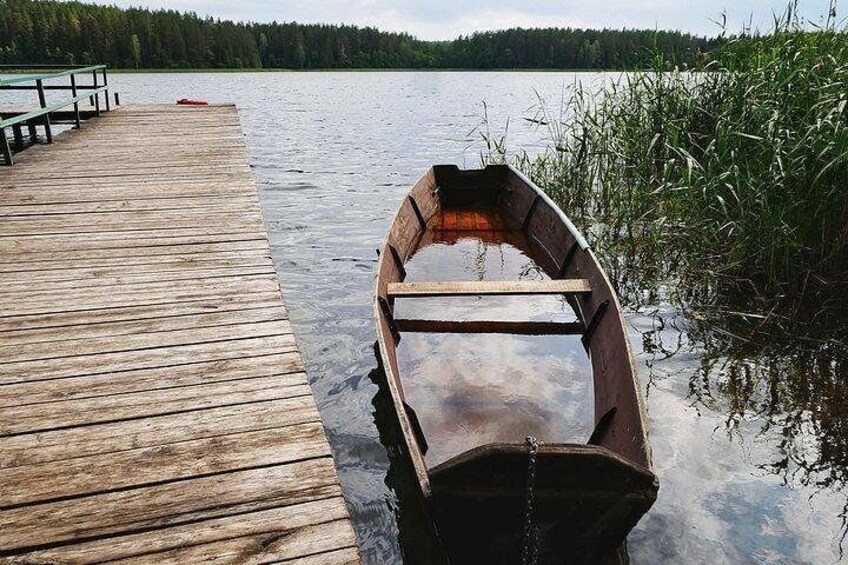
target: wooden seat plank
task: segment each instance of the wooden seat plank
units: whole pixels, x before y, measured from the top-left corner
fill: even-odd
[[[393,322],[400,332],[425,333],[458,333],[481,334],[491,333],[498,334],[533,335],[578,335],[583,333],[583,324],[579,322],[529,321],[456,320],[403,319],[397,319]]]
[[[562,279],[558,280],[522,281],[456,281],[434,282],[412,282],[388,283],[388,297],[397,298],[463,296],[473,295],[478,296],[511,295],[559,294],[586,294],[592,291],[587,279]]]

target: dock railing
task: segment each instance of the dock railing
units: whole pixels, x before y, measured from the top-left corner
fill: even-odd
[[[6,133],[8,127],[12,129],[15,151],[24,150],[24,126],[28,131],[30,144],[36,143],[38,136],[37,127],[42,126],[47,143],[52,143],[53,138],[51,125],[61,123],[69,123],[79,128],[82,120],[112,110],[106,65],[77,66],[24,65],[0,65],[0,75],[14,73],[0,79],[0,91],[30,91],[37,95],[38,106],[34,109],[0,109],[0,154],[3,165],[13,165],[12,147]],[[70,92],[70,97],[49,103],[46,95],[48,91]],[[88,99],[93,110],[80,110],[80,104]],[[56,84],[55,80],[68,79],[68,84]],[[79,84],[78,77],[86,81],[91,77],[91,83]],[[115,105],[119,104],[119,96],[115,93]],[[101,94],[104,99],[104,108],[101,110]]]

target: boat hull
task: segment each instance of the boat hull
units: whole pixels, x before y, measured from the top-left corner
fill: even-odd
[[[513,324],[472,324],[447,321],[436,324],[394,319],[396,301],[427,292],[463,294],[515,291],[508,285],[481,285],[479,291],[464,285],[405,285],[407,262],[430,236],[434,222],[451,210],[497,209],[530,243],[529,254],[551,279],[568,283],[563,291],[580,320],[576,324],[544,327],[552,332],[578,329],[589,354],[593,376],[595,427],[588,445],[543,443],[538,456],[532,525],[541,531],[539,548],[545,562],[568,563],[606,562],[617,553],[627,534],[657,498],[658,480],[652,471],[645,412],[638,384],[632,351],[624,327],[620,305],[610,283],[589,246],[562,211],[529,180],[509,166],[493,166],[466,172],[454,166],[437,166],[430,169],[412,189],[398,211],[380,253],[374,304],[379,349],[401,430],[428,514],[434,521],[449,555],[457,562],[515,562],[520,559],[524,541],[529,451],[520,437],[514,443],[482,445],[431,468],[426,463],[427,441],[417,415],[404,392],[404,378],[399,369],[397,350],[403,330],[426,328],[430,331],[460,332],[477,330],[531,333]]]

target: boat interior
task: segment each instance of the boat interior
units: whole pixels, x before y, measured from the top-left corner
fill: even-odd
[[[584,239],[558,209],[530,182],[508,166],[493,166],[466,172],[450,165],[432,168],[412,190],[396,216],[381,255],[375,303],[382,353],[401,422],[425,496],[434,498],[445,540],[456,551],[486,545],[511,559],[527,489],[528,449],[524,439],[532,435],[540,444],[536,472],[539,524],[572,547],[576,562],[604,562],[656,498],[657,481],[650,469],[650,454],[644,427],[644,415],[629,346],[614,292]],[[465,538],[455,538],[449,531],[465,529]],[[469,532],[468,523],[486,524]]]

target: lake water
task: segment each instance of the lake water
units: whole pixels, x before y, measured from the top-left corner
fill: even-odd
[[[434,162],[477,167],[484,146],[476,133],[486,101],[491,122],[503,125],[509,117],[512,144],[537,147],[541,136],[522,120],[540,96],[556,104],[564,87],[578,80],[599,80],[599,76],[552,73],[317,72],[313,73],[268,73],[114,74],[109,77],[124,103],[171,102],[184,97],[235,102],[239,108],[276,265],[313,388],[328,433],[366,564],[400,562],[400,540],[416,536],[405,529],[394,480],[388,479],[389,453],[380,438],[374,415],[380,413],[371,304],[376,253],[395,210],[413,182]],[[737,346],[735,341],[707,340],[675,307],[661,303],[627,315],[648,407],[655,468],[661,483],[658,502],[628,538],[632,563],[831,563],[841,561],[847,500],[843,490],[848,467],[848,425],[844,404],[846,357],[838,347],[801,350]]]

